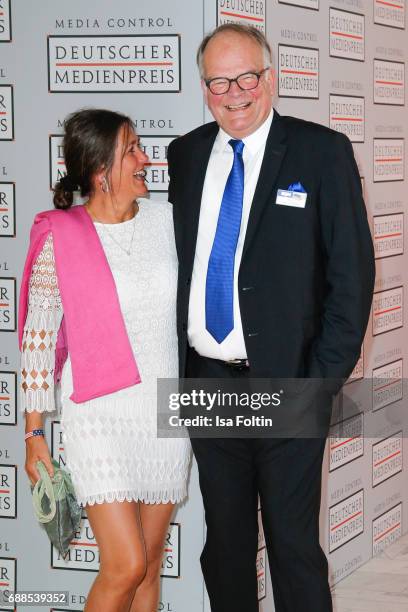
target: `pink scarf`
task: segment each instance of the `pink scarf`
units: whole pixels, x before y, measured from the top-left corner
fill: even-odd
[[[100,241],[91,219],[83,206],[76,206],[70,209],[46,211],[36,215],[30,234],[30,244],[22,279],[19,304],[19,343],[21,348],[24,324],[27,316],[29,283],[32,268],[50,232],[52,233],[57,277],[64,315],[57,339],[56,352],[55,376],[58,380],[69,351],[72,366],[73,392],[70,399],[78,403],[109,394],[121,389],[140,383],[141,379],[126,330],[113,277]]]

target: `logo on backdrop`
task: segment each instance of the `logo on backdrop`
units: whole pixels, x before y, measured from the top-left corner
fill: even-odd
[[[319,50],[314,48],[309,48],[279,44],[278,47],[278,62],[279,96],[284,97],[310,98],[315,99],[319,99]]]
[[[403,470],[403,443],[402,430],[372,445],[372,486],[375,487],[399,473]]]
[[[347,384],[361,379],[364,378],[364,347],[362,346],[360,355],[358,360],[355,366],[346,383]]]
[[[61,428],[60,421],[52,421],[51,426],[51,453],[53,458],[57,461],[60,466],[64,468],[66,465],[65,453],[64,444],[62,438],[62,432]]]
[[[256,566],[257,573],[258,595],[258,602],[266,598],[266,549],[265,547],[257,551]]]
[[[352,495],[346,498],[329,508],[329,552],[331,553],[360,535],[364,532],[364,490],[362,489]]]
[[[343,579],[352,573],[361,566],[364,562],[362,554],[357,554],[352,556],[350,555],[347,556],[346,560],[339,564],[339,566],[336,562],[336,568],[330,568],[330,580],[331,584],[336,584],[339,580]]]
[[[12,38],[11,23],[11,17],[10,0],[0,0],[0,42],[10,42]]]
[[[266,19],[266,0],[217,0],[217,25],[220,25],[230,23],[236,23],[253,26],[265,33],[266,31],[265,25]]]
[[[334,130],[346,135],[353,142],[364,142],[364,129],[365,123],[364,102],[364,98],[357,96],[339,96],[336,94],[330,94],[330,127]]]
[[[149,191],[154,192],[167,192],[168,188],[169,178],[168,172],[167,153],[168,147],[171,141],[178,136],[145,136],[141,135],[141,147],[149,158],[149,162],[145,167],[146,173],[146,181]]]
[[[15,466],[0,464],[0,518],[10,518],[15,519],[17,515],[17,466]]]
[[[378,259],[395,256],[403,254],[404,236],[404,217],[403,213],[393,213],[385,215],[378,215],[373,217],[373,226],[375,258]]]
[[[373,336],[388,332],[403,327],[403,286],[398,287],[387,290],[374,293],[373,306]]]
[[[63,151],[63,136],[59,135],[51,134],[49,137],[49,144],[50,166],[50,188],[52,189],[56,183],[66,174],[66,170]]]
[[[372,520],[372,544],[373,556],[375,556],[402,536],[402,503],[399,503],[389,510]]]
[[[0,277],[0,331],[16,331],[16,278]]]
[[[266,549],[264,532],[261,513],[260,507],[258,510],[258,548],[256,564],[257,572],[258,594],[258,602],[266,597]]]
[[[377,368],[373,369],[372,379],[373,389],[373,402],[372,400],[373,412],[403,399],[403,359],[398,360],[385,364]]]
[[[359,14],[347,11],[330,8],[330,35],[329,40],[330,56],[345,59],[360,61],[364,61],[365,57],[365,19],[363,14]]]
[[[165,601],[161,600],[163,601],[159,601],[157,612],[177,612],[176,608],[173,607],[173,602]]]
[[[80,36],[48,36],[49,91],[54,93],[73,92],[85,93],[112,92],[126,92],[130,93],[149,92],[162,93],[179,92],[181,88],[180,35],[156,35]]]
[[[11,182],[0,182],[0,237],[13,237],[16,235],[15,216],[15,184]]]
[[[263,526],[261,514],[261,510],[259,507],[258,512],[258,550],[260,550],[265,547],[265,539]]]
[[[329,438],[329,473],[337,469],[364,455],[364,443],[362,433],[364,431],[363,420],[363,414],[361,413],[333,426],[330,431]]]
[[[374,0],[374,23],[401,29],[405,29],[405,0],[392,0],[392,2],[386,2],[383,0]]]
[[[380,138],[374,138],[373,143],[374,148],[373,161],[373,182],[404,181],[404,166],[405,142],[403,138],[394,139]]]
[[[14,113],[13,90],[13,85],[0,85],[0,140],[10,141],[14,139]]]
[[[167,534],[164,546],[164,553],[161,568],[161,577],[174,578],[180,578],[180,564],[181,542],[181,527],[180,523],[170,523]]]
[[[17,591],[17,559],[8,557],[0,557],[0,591]],[[5,606],[2,603],[4,610],[15,610],[14,604],[9,606]]]
[[[284,4],[307,8],[314,10],[319,10],[319,0],[278,0],[279,4]]]
[[[145,166],[146,172],[146,182],[150,192],[167,192],[169,180],[167,157],[167,152],[170,142],[178,136],[164,136],[160,135],[154,136],[151,135],[147,136],[141,136],[141,147],[149,158],[149,163]],[[50,189],[66,174],[66,170],[62,143],[63,139],[63,135],[50,135],[49,140],[50,164]]]
[[[0,425],[17,425],[17,405],[16,401],[17,395],[17,376],[16,372],[12,372],[0,371]]]
[[[395,105],[399,105],[403,106],[405,103],[405,64],[402,62],[395,62],[384,60],[374,59],[373,67],[374,73],[374,104]]]
[[[330,93],[330,126],[331,128],[344,134],[349,138],[351,142],[364,142],[365,132],[365,101],[364,97],[336,95]]]
[[[99,550],[92,530],[87,517],[83,515],[80,528],[75,534],[74,538],[70,544],[69,549],[65,555],[61,555],[61,553],[51,545],[51,567],[55,569],[91,571],[98,572],[100,559],[99,556]]]

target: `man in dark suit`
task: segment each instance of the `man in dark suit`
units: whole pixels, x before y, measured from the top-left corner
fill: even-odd
[[[374,281],[373,248],[361,190],[361,183],[350,142],[341,134],[320,125],[280,115],[272,107],[274,84],[270,47],[261,33],[249,27],[223,25],[204,39],[197,54],[205,100],[216,121],[203,126],[171,142],[168,153],[170,179],[169,198],[173,205],[177,249],[179,260],[178,320],[180,377],[237,379],[269,378],[347,379],[358,359],[369,315]],[[278,439],[264,438],[192,439],[205,509],[208,537],[200,560],[213,612],[254,612],[258,610],[255,560],[257,551],[257,498],[259,494],[277,612],[328,612],[332,610],[326,557],[320,547],[318,528],[324,438],[292,438]]]

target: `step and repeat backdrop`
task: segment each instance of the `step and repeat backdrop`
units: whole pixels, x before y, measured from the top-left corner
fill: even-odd
[[[377,275],[372,313],[359,361],[335,407],[334,423],[325,454],[321,517],[321,543],[328,556],[332,586],[398,539],[408,526],[407,454],[403,368],[408,350],[408,337],[403,318],[408,259],[404,253],[404,220],[407,198],[405,137],[408,129],[405,78],[408,49],[406,0],[172,0],[139,1],[124,0],[91,2],[51,0],[31,4],[21,0],[0,0],[0,590],[69,590],[67,602],[46,604],[39,610],[83,610],[86,595],[99,567],[98,549],[86,515],[66,557],[59,556],[33,518],[28,482],[24,470],[24,416],[19,410],[18,378],[19,360],[16,329],[16,303],[31,222],[36,212],[51,207],[51,187],[65,171],[61,138],[65,116],[77,108],[95,106],[122,111],[132,117],[150,160],[147,178],[152,200],[166,199],[168,180],[166,151],[171,140],[212,118],[203,104],[194,55],[203,34],[222,22],[251,23],[266,33],[272,45],[277,76],[275,105],[279,112],[319,122],[346,134],[352,141],[362,181],[375,246]],[[188,501],[174,514],[165,545],[160,612],[210,612],[198,561],[205,535],[205,525],[195,463],[190,474]],[[274,610],[261,520],[257,564],[260,612]],[[54,457],[64,465],[64,450],[58,414],[46,420],[47,438]],[[0,604],[0,612],[15,608]],[[30,609],[22,603],[18,610]]]

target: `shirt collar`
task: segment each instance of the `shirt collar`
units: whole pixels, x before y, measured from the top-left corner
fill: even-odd
[[[265,144],[270,130],[274,114],[274,109],[272,108],[270,113],[264,122],[257,130],[248,136],[242,139],[245,145],[245,149],[249,151],[251,155],[255,155]],[[232,137],[220,127],[216,138],[215,145],[216,150],[220,152],[231,148],[228,144]]]

